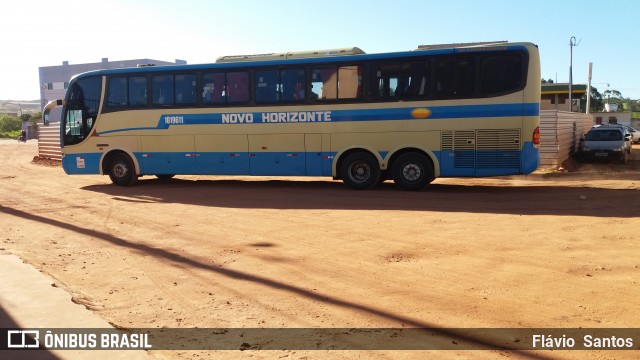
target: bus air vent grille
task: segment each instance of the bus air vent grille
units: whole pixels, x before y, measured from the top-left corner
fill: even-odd
[[[484,151],[495,151],[514,150],[516,151],[520,149],[520,131],[517,129],[499,129],[495,130],[477,130],[477,150]]]
[[[441,146],[442,150],[457,151],[471,151],[475,150],[475,131],[443,131],[441,135]]]
[[[457,169],[473,169],[475,166],[475,131],[443,131],[441,135],[441,147],[442,151],[447,151],[454,152],[450,155],[453,156],[453,166]]]

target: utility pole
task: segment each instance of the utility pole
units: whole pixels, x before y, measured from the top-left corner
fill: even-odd
[[[588,78],[587,95],[586,114],[589,114],[590,112],[590,106],[591,90],[592,70],[592,62],[590,62],[588,68]]]
[[[570,39],[570,58],[569,79],[569,107],[570,107],[569,111],[572,112],[573,108],[572,103],[572,53],[573,47],[578,46],[579,42],[576,43],[576,39],[573,35]]]

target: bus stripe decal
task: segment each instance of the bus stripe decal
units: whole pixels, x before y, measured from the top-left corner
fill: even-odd
[[[281,122],[348,122],[371,121],[422,121],[432,119],[474,118],[528,116],[539,116],[540,103],[526,103],[524,104],[474,105],[460,106],[443,106],[427,107],[431,114],[426,118],[414,118],[412,114],[414,107],[382,109],[346,110],[316,111],[309,111],[304,113],[315,114],[312,120],[301,121],[297,116],[271,116],[267,114],[298,114],[302,112],[254,112],[240,113],[235,117],[226,116],[227,122],[223,122],[223,116],[228,114],[219,113],[203,114],[187,114],[179,115],[171,114],[161,115],[157,127],[142,127],[117,129],[99,132],[105,134],[117,132],[143,130],[165,130],[171,126],[184,125],[215,125],[254,124],[271,124]],[[264,121],[275,117],[279,121]],[[311,120],[312,115],[308,115]],[[180,121],[176,122],[177,117]]]

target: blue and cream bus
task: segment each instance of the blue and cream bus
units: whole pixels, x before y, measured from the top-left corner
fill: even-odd
[[[45,118],[53,106],[63,105],[61,128],[62,164],[66,174],[108,174],[115,185],[133,185],[141,176],[152,175],[165,180],[179,174],[200,175],[330,176],[355,189],[370,188],[387,179],[392,179],[401,189],[414,190],[425,188],[437,177],[478,177],[532,173],[538,166],[540,81],[539,53],[536,44],[499,42],[494,43],[423,46],[413,51],[378,54],[366,54],[358,48],[303,52],[221,57],[213,64],[131,68],[93,71],[76,76],[70,82],[65,99],[51,102],[44,108]]]

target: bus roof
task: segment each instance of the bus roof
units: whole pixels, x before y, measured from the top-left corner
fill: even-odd
[[[324,64],[345,61],[355,61],[418,57],[426,54],[430,55],[451,54],[459,52],[477,51],[514,50],[525,50],[529,47],[538,47],[531,43],[523,42],[519,43],[499,42],[488,42],[484,43],[447,44],[435,45],[421,45],[416,50],[396,52],[367,54],[357,47],[328,50],[319,50],[296,52],[247,55],[223,56],[217,59],[217,63],[180,65],[169,65],[98,70],[87,72],[73,77],[81,76],[144,73],[172,71],[188,71],[242,68],[276,65],[317,64]]]
[[[482,42],[460,43],[441,44],[419,45],[417,50],[430,50],[452,48],[458,48],[481,47],[503,45],[508,44],[508,41],[504,41]]]
[[[217,59],[216,63],[238,62],[253,61],[276,60],[310,58],[324,57],[341,56],[366,54],[364,51],[357,47],[350,48],[343,48],[320,50],[316,50],[292,52],[287,52],[263,54],[241,55],[222,56]]]

